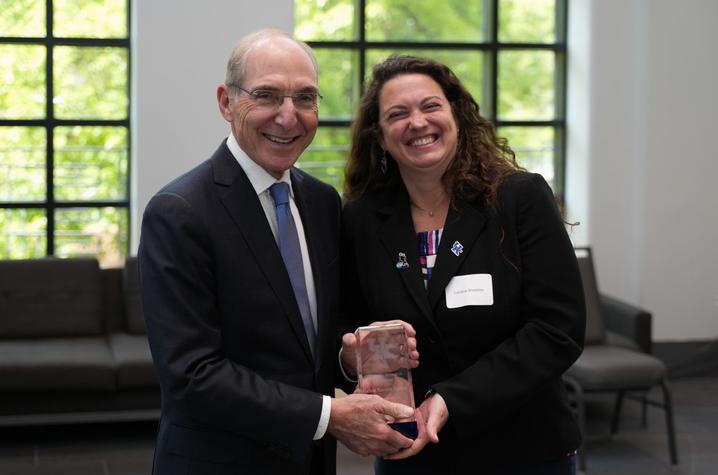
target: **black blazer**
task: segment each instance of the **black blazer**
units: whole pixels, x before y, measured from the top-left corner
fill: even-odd
[[[317,294],[318,332],[316,356],[312,357],[286,269],[258,198],[247,177],[224,142],[211,158],[157,192],[145,209],[139,252],[142,300],[151,350],[161,380],[162,410],[153,474],[167,474],[308,473],[309,453],[319,457],[327,475],[335,472],[335,441],[328,436],[319,443],[311,441],[321,412],[322,394],[333,395],[336,356],[334,316],[338,306],[340,201],[334,189],[297,169],[291,169],[292,184],[305,231]]]
[[[412,324],[417,332],[420,365],[413,373],[415,396],[418,406],[431,387],[445,398],[450,416],[437,445],[431,445],[407,463],[434,468],[435,473],[473,473],[480,467],[521,467],[559,459],[580,446],[580,434],[567,402],[561,375],[582,352],[585,320],[585,304],[575,255],[550,189],[541,176],[522,172],[509,177],[499,189],[496,208],[488,209],[480,202],[457,201],[449,210],[431,280],[425,290],[420,270],[417,241],[411,218],[408,196],[401,183],[395,190],[371,193],[345,206],[343,217],[343,278],[346,331],[375,320],[402,319]],[[491,274],[494,304],[447,308],[445,289],[454,276]],[[407,254],[408,269],[397,268],[399,252]],[[462,249],[457,255],[450,249],[457,242]]]

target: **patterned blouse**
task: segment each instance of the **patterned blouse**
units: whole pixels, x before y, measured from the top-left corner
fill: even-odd
[[[424,283],[426,288],[431,277],[432,272],[435,265],[436,257],[443,229],[443,228],[434,230],[418,232],[417,235],[417,239],[419,251],[419,260],[421,267]]]

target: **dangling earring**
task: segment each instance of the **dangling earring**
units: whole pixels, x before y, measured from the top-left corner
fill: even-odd
[[[387,168],[387,163],[386,150],[382,150],[382,156],[380,160],[380,169],[382,173],[382,174],[386,174]]]

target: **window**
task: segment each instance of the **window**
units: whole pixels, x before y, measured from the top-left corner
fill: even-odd
[[[104,266],[120,264],[127,252],[129,231],[129,77],[130,53],[129,0],[4,0],[0,26],[0,194],[0,259],[36,258],[51,255],[62,257],[96,256]]]
[[[475,97],[484,116],[493,120],[502,136],[507,137],[520,165],[529,170],[541,173],[552,186],[557,196],[563,196],[564,162],[566,31],[566,0],[448,0],[442,3],[431,0],[296,0],[295,5],[295,35],[314,47],[320,68],[319,86],[324,97],[320,110],[320,126],[315,139],[299,165],[340,189],[350,138],[349,127],[365,82],[370,77],[371,67],[394,52],[432,57],[450,66]]]

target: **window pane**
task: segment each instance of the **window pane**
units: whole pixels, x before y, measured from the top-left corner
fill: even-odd
[[[551,120],[555,118],[554,87],[555,53],[548,51],[503,51],[499,53],[498,90],[498,118],[504,120]]]
[[[320,126],[312,143],[299,160],[298,166],[309,173],[340,190],[343,182],[344,165],[349,152],[350,142],[350,129],[346,127],[336,127]]]
[[[358,76],[356,72],[358,68],[358,52],[344,49],[324,49],[316,48],[315,52],[319,67],[319,88],[323,98],[320,104],[319,114],[321,119],[340,118],[348,119],[352,116],[357,106],[359,94]]]
[[[45,37],[45,0],[3,0],[0,5],[0,37]]]
[[[106,47],[83,47],[59,46],[54,49],[54,99],[55,115],[60,119],[126,119],[128,111],[128,53],[126,48]]]
[[[55,161],[54,178],[55,198],[59,200],[87,200],[120,199],[126,198],[126,190],[128,159],[127,128],[121,127],[76,126],[72,127],[56,127],[54,135]]]
[[[0,127],[0,201],[41,201],[45,199],[46,191],[46,136],[45,129],[41,127]]]
[[[439,3],[434,0],[366,0],[366,37],[370,41],[405,40],[421,42],[440,42],[444,41],[465,42],[474,42],[483,40],[482,25],[484,18],[482,7],[484,0],[446,0]]]
[[[556,9],[555,0],[500,0],[499,9],[499,41],[504,42],[539,43],[555,43],[555,27]]]
[[[298,0],[294,1],[295,9],[295,36],[303,41],[319,40],[326,41],[353,40],[358,38],[357,25],[355,18],[355,0]]]
[[[447,65],[458,77],[473,96],[476,101],[481,105],[482,93],[482,75],[483,53],[476,51],[427,49],[423,50],[406,50],[368,50],[367,55],[366,68],[367,66],[366,77],[370,78],[373,65],[382,62],[391,54],[406,54],[423,57],[428,57]]]
[[[46,253],[46,230],[47,222],[44,210],[28,209],[0,209],[0,259],[18,259],[43,257]]]
[[[45,104],[46,100],[45,89],[45,46],[4,44],[0,46],[0,119],[36,119],[45,117]]]
[[[120,266],[123,262],[127,247],[128,232],[128,214],[126,209],[107,207],[103,208],[79,208],[59,209],[55,211],[56,226],[55,237],[55,254],[60,257],[96,256],[103,267]]]
[[[123,38],[128,36],[127,29],[127,0],[53,0],[53,7],[54,20],[53,25],[53,32],[56,37],[109,38]]]
[[[514,150],[518,164],[529,171],[541,174],[547,180],[554,190],[556,190],[554,181],[555,177],[554,162],[554,129],[551,127],[499,127],[498,134],[508,139],[510,147]]]

